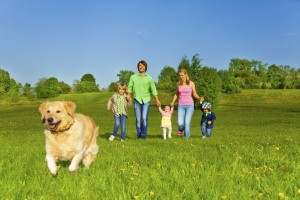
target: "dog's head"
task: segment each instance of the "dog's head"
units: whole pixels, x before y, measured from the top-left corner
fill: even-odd
[[[39,112],[41,113],[41,118],[42,122],[47,130],[49,130],[52,132],[57,132],[66,130],[70,128],[70,127],[73,123],[73,118],[76,107],[76,104],[72,102],[68,101],[55,101],[53,102],[45,102],[41,104],[39,108]]]

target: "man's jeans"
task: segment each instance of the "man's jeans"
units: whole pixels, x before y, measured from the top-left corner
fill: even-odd
[[[145,104],[140,104],[138,101],[134,100],[134,110],[136,118],[136,122],[137,138],[145,138],[147,137],[148,119],[148,114],[150,106],[150,102],[149,102]]]

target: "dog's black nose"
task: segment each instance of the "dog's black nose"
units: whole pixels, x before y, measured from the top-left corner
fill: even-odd
[[[49,118],[47,118],[47,122],[50,123],[54,122],[53,121],[53,118],[51,117]]]

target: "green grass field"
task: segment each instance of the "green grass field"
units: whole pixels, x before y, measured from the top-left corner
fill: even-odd
[[[133,199],[300,199],[300,90],[247,90],[239,94],[229,95],[223,94],[221,100],[218,105],[214,105],[213,109],[217,116],[212,137],[207,139],[201,139],[199,122],[201,115],[201,110],[195,110],[192,122],[191,139],[178,138],[176,134],[177,111],[175,110],[172,120],[173,124],[173,139],[163,141],[160,125],[161,116],[153,101],[150,109],[149,120],[148,138],[144,140],[136,140],[135,119],[132,106],[127,123],[127,138],[126,142],[121,142],[118,137],[112,142],[108,140],[113,128],[113,117],[111,111],[106,111],[106,102],[113,93],[78,94],[66,95],[55,98],[55,100],[71,100],[77,104],[77,112],[92,116],[100,128],[98,140],[100,150],[97,158],[89,170],[85,170],[82,166],[76,173],[69,173],[68,168],[69,162],[59,162],[60,169],[57,177],[52,177],[47,168],[45,161],[45,148],[43,130],[38,109],[40,102],[29,102],[23,99],[16,105],[7,104],[4,98],[0,102],[0,199]],[[173,94],[163,93],[159,96],[162,104],[168,104],[171,100]]]

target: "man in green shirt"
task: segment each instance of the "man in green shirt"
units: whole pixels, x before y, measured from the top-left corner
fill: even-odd
[[[148,119],[148,115],[150,106],[151,94],[155,96],[157,107],[161,106],[161,104],[158,98],[158,95],[153,78],[150,75],[146,74],[147,68],[147,63],[143,60],[142,60],[138,62],[137,66],[139,73],[137,73],[131,76],[130,79],[128,86],[128,98],[130,101],[131,95],[132,94],[133,94],[134,102],[134,110],[136,118],[136,122],[137,138],[141,138],[145,139],[147,137]]]

